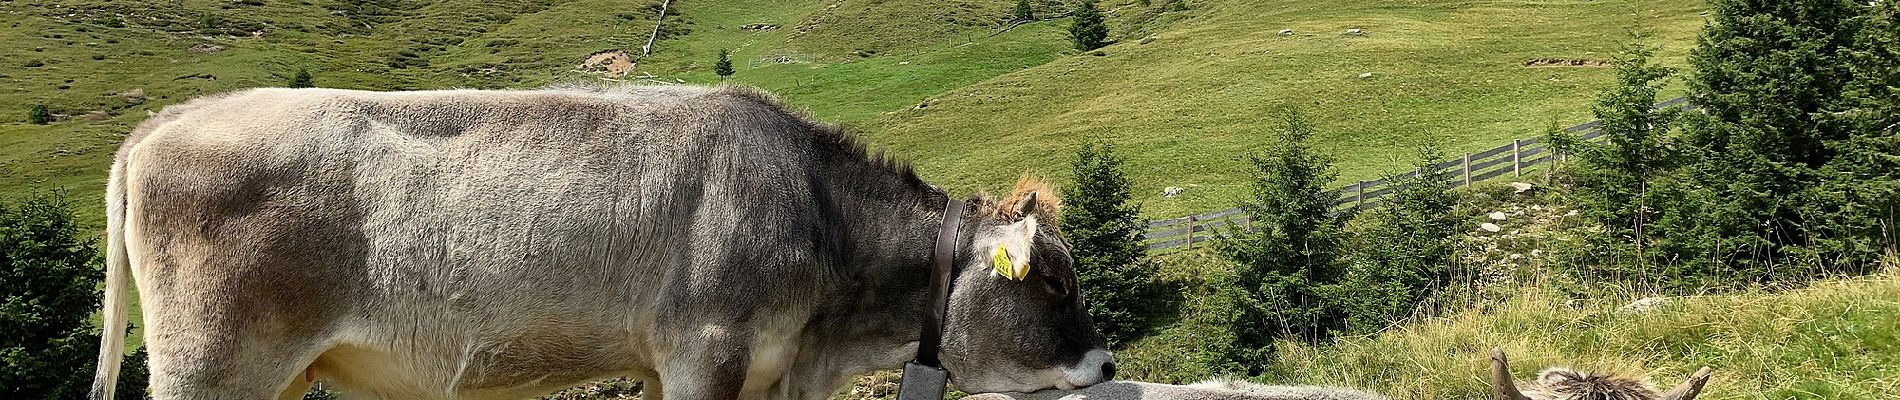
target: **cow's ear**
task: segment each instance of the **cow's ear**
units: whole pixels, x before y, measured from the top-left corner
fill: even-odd
[[[1034,238],[1038,223],[1034,215],[1028,215],[1021,220],[995,228],[990,246],[986,249],[992,274],[1013,280],[1022,280],[1026,278],[1031,267],[1029,263],[1033,250]]]
[[[1037,202],[1038,192],[1034,191],[1030,191],[1020,199],[1016,205],[1016,215],[1020,217],[1028,217],[1033,216],[1037,206]]]

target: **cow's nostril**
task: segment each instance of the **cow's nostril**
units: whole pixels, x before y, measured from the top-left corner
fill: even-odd
[[[1101,365],[1101,372],[1102,378],[1104,382],[1115,380],[1116,369],[1115,362],[1111,361]]]

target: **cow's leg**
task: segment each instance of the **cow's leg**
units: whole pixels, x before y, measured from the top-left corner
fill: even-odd
[[[739,398],[746,380],[751,335],[726,329],[720,326],[709,326],[703,328],[691,339],[678,344],[661,369],[659,382],[664,382],[665,397],[675,400],[727,400]]]
[[[150,389],[154,398],[161,400],[252,400],[277,398],[295,381],[304,381],[306,369],[327,346],[327,341],[304,315],[283,315],[281,308],[273,307],[271,296],[257,296],[254,290],[247,292],[216,290],[222,282],[211,280],[194,287],[200,295],[182,296],[157,294],[144,296],[147,345],[150,364]],[[191,293],[153,278],[153,293]]]
[[[155,400],[249,400],[279,398],[299,398],[310,384],[303,373],[314,356],[308,347],[287,340],[283,341],[237,335],[211,333],[196,337],[189,334],[168,335],[162,340],[149,342],[151,391]]]

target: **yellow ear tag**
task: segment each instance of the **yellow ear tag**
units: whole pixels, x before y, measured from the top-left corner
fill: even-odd
[[[993,252],[992,266],[994,271],[1008,279],[1017,280],[1023,280],[1026,276],[1026,270],[1019,273],[1014,266],[1007,251],[1004,247],[998,246]]]

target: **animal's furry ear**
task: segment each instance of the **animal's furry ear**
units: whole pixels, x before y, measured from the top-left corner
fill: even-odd
[[[1001,204],[1001,211],[1008,217],[1016,219],[1024,218],[1033,215],[1038,216],[1047,221],[1055,220],[1060,213],[1061,201],[1056,190],[1044,181],[1031,176],[1026,175],[1018,179],[1010,194]]]

